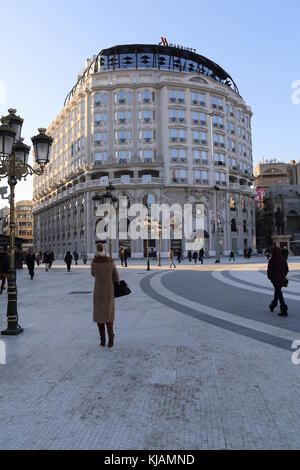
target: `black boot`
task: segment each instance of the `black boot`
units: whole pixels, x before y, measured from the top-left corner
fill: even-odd
[[[100,337],[100,345],[104,347],[105,345],[106,340],[105,333],[105,324],[98,323],[98,325],[97,323],[99,331]]]
[[[280,307],[280,311],[281,309],[280,313],[277,314],[280,316],[288,316],[287,309],[288,311],[288,306],[286,305],[284,305]]]
[[[276,307],[276,304],[272,301],[270,305],[269,306],[270,311],[273,312]]]
[[[113,326],[113,322],[109,322],[111,323],[106,323],[109,339],[108,346],[109,348],[113,347],[114,343],[114,339]]]

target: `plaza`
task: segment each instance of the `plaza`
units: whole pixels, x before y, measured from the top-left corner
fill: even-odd
[[[116,300],[115,344],[112,349],[100,348],[97,327],[92,321],[93,280],[89,265],[72,266],[70,274],[62,261],[56,261],[48,273],[43,266],[35,269],[35,277],[31,281],[26,268],[17,272],[19,322],[25,332],[17,337],[0,337],[6,347],[6,364],[0,365],[0,449],[164,449],[168,450],[205,449],[299,449],[300,414],[299,405],[299,388],[300,366],[292,362],[292,342],[300,338],[299,300],[300,257],[289,258],[289,287],[283,291],[289,308],[287,318],[278,317],[278,309],[272,314],[268,308],[273,292],[266,275],[266,260],[256,256],[250,260],[238,258],[235,263],[228,263],[228,258],[221,258],[221,265],[214,265],[214,259],[206,260],[203,265],[184,262],[170,270],[165,260],[159,269],[154,261],[147,273],[144,261],[130,260],[128,268],[118,267],[120,278],[126,280],[132,291],[130,295]],[[6,327],[6,292],[0,298],[0,328]]]

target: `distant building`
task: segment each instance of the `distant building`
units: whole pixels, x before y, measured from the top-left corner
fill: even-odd
[[[260,190],[265,188],[265,190],[273,185],[284,184],[300,184],[300,162],[296,163],[294,159],[289,163],[281,162],[275,159],[272,160],[259,162],[255,169],[254,176],[255,174],[255,188]]]
[[[3,207],[5,208],[0,209],[0,234],[6,235],[8,228],[8,220],[9,208],[7,207]]]
[[[296,255],[300,255],[300,184],[278,184],[271,186],[267,189],[262,203],[257,205],[256,214],[256,221],[257,247],[258,251],[265,248],[273,246],[275,236],[283,234],[290,236],[290,252]],[[278,226],[278,220],[275,216],[279,213],[281,214],[282,224],[281,231]],[[284,245],[283,241],[279,244]]]
[[[32,215],[33,202],[30,200],[23,200],[16,203],[15,210],[16,232],[16,237],[19,237],[23,239],[23,245],[22,247],[25,251],[33,248],[33,213]],[[7,234],[9,234],[9,213],[8,216],[8,225]]]

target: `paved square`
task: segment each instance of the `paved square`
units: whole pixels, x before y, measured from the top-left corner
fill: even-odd
[[[300,265],[298,257],[290,260],[289,286],[284,292],[289,308],[289,317],[282,318],[268,310],[272,292],[265,274],[266,262],[258,258],[253,262],[219,265],[208,262],[202,266],[184,263],[171,270],[166,266],[147,272],[139,260],[129,267],[119,269],[121,278],[127,281],[132,291],[130,296],[116,300],[115,345],[112,349],[100,348],[97,327],[92,321],[92,298],[93,282],[89,266],[73,266],[69,274],[60,261],[48,273],[42,268],[37,269],[34,280],[30,279],[26,269],[18,272],[18,312],[24,333],[16,337],[0,337],[6,347],[6,365],[0,365],[0,449],[296,449],[300,447],[300,416],[299,393],[300,366],[292,363],[292,341],[300,338]],[[7,295],[5,291],[0,298],[0,328],[5,328]]]

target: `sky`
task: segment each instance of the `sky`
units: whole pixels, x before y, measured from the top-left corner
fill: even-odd
[[[115,0],[111,2],[100,0],[16,0],[12,3],[1,1],[0,88],[0,115],[5,115],[10,107],[16,108],[19,115],[24,118],[22,134],[27,144],[31,144],[31,136],[36,135],[38,127],[47,127],[61,110],[66,96],[76,82],[77,75],[84,66],[85,60],[105,48],[120,44],[141,43],[157,44],[163,35],[171,43],[193,48],[199,53],[216,62],[230,74],[237,85],[241,95],[253,111],[252,132],[254,167],[261,158],[279,158],[286,162],[300,159],[300,141],[299,136],[300,114],[300,83],[299,57],[300,45],[299,24],[300,0],[253,0],[247,3],[236,0],[187,0],[183,1],[175,0]],[[32,177],[19,183],[16,190],[16,200],[32,199]],[[8,203],[4,200],[0,200],[0,208]],[[3,179],[1,186],[6,186]]]

